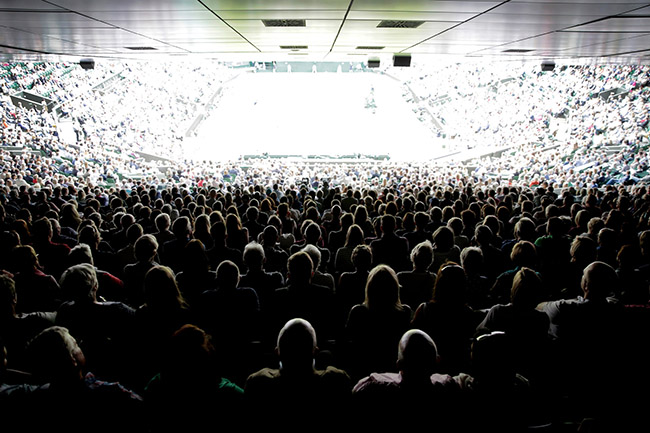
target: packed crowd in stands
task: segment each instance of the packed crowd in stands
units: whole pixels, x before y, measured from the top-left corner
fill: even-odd
[[[292,429],[342,427],[397,427],[419,422],[447,431],[638,431],[647,428],[643,413],[647,380],[650,280],[650,192],[644,180],[647,163],[648,67],[578,67],[539,76],[545,95],[582,81],[570,110],[579,112],[567,143],[513,141],[514,151],[464,164],[439,162],[331,164],[262,159],[251,162],[177,162],[164,169],[122,151],[105,150],[102,140],[117,140],[128,126],[97,137],[102,122],[94,123],[75,148],[59,140],[54,115],[13,106],[5,93],[2,100],[2,144],[32,151],[1,152],[0,333],[0,400],[4,424],[32,431],[79,425],[97,430],[160,431],[281,426]],[[613,81],[628,83],[632,75],[636,83],[622,99],[584,98]],[[98,108],[89,94],[74,100],[87,102],[90,111],[71,110],[70,116],[90,115],[95,109],[112,120],[115,107]],[[151,98],[151,107],[164,106],[175,94],[171,89]],[[563,106],[546,106],[545,116]],[[513,124],[502,127],[517,136]],[[118,84],[113,92],[128,92]]]

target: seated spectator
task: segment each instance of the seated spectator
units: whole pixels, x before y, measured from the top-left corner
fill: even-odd
[[[506,266],[508,269],[512,269],[517,266],[517,265],[512,262],[512,250],[515,244],[521,241],[527,241],[531,243],[534,243],[538,236],[537,236],[535,224],[532,219],[526,217],[522,217],[514,224],[513,234],[513,238],[504,240],[501,246],[501,250],[507,260]],[[529,263],[527,266],[535,268],[538,264]]]
[[[425,241],[414,246],[411,252],[410,257],[413,268],[411,271],[401,271],[397,275],[400,286],[400,299],[402,303],[407,305],[413,310],[417,308],[421,303],[426,302],[431,299],[436,279],[436,275],[428,270],[433,260],[433,247],[429,241]]]
[[[264,226],[258,221],[260,212],[258,208],[254,206],[249,206],[246,210],[245,214],[246,216],[246,220],[242,226],[248,230],[250,240],[257,240],[260,233],[264,230]]]
[[[210,269],[209,259],[203,243],[197,239],[192,239],[185,246],[181,269],[176,275],[176,280],[183,297],[188,303],[193,308],[197,307],[203,292],[217,288],[217,275],[216,271]]]
[[[185,430],[200,431],[206,429],[206,418],[194,414],[218,413],[218,425],[224,428],[234,428],[242,425],[241,413],[244,396],[243,389],[225,377],[219,367],[220,355],[213,344],[209,335],[194,325],[186,324],[172,334],[162,351],[160,371],[147,384],[144,395],[149,432],[166,432],[172,430]]]
[[[0,270],[12,273],[16,272],[14,268],[16,263],[13,259],[13,248],[21,245],[18,233],[14,231],[4,231],[0,233]]]
[[[33,380],[32,375],[26,371],[21,371],[11,368],[7,368],[8,358],[7,348],[1,337],[0,339],[0,404],[3,410],[3,426],[7,429],[18,429],[22,426],[24,429],[25,417],[31,408],[30,401],[34,393],[39,391],[40,386],[29,383]]]
[[[210,229],[211,225],[209,217],[207,214],[198,215],[194,221],[193,237],[201,241],[205,247],[206,250],[212,248],[214,242],[210,233]]]
[[[559,297],[562,299],[570,299],[582,295],[581,282],[585,268],[597,259],[597,244],[588,236],[583,234],[575,237],[571,244],[570,251],[571,259],[567,274],[564,278],[563,286]]]
[[[245,381],[245,397],[247,404],[256,416],[251,419],[251,426],[265,426],[269,419],[274,419],[282,425],[293,428],[318,420],[320,428],[342,426],[348,419],[350,393],[352,386],[351,379],[345,371],[329,365],[322,368],[315,367],[318,350],[316,332],[308,321],[301,319],[290,319],[278,333],[276,351],[279,362],[279,368],[264,368],[251,374]],[[326,406],[329,415],[323,416],[323,410]]]
[[[643,277],[643,273],[637,267],[640,254],[639,249],[631,245],[625,245],[621,247],[617,256],[618,266],[616,269],[619,283],[615,291],[616,298],[626,305],[642,305],[647,304],[650,299],[650,291],[648,281]]]
[[[619,238],[620,234],[611,228],[605,227],[598,232],[597,260],[604,262],[615,268],[617,267],[617,261],[616,257],[619,249]]]
[[[228,260],[236,264],[239,268],[243,269],[243,265],[242,252],[234,248],[228,247],[226,242],[227,238],[227,232],[225,223],[221,221],[213,223],[210,230],[214,243],[212,248],[206,251],[211,270],[215,271],[221,262]]]
[[[344,245],[335,251],[335,261],[334,270],[339,275],[344,272],[350,272],[354,270],[354,266],[351,259],[352,252],[357,245],[364,244],[364,235],[362,229],[358,225],[352,224],[348,229]]]
[[[349,229],[354,223],[354,217],[352,213],[344,213],[341,217],[341,222],[340,226],[338,230],[330,231],[328,234],[328,240],[327,245],[329,250],[335,257],[335,271],[336,269],[336,255],[339,249],[345,246],[348,234]],[[364,232],[364,238],[366,237]]]
[[[587,234],[594,242],[598,243],[598,235],[601,229],[605,227],[605,223],[603,219],[599,217],[590,218],[587,226],[588,230],[587,229]]]
[[[381,217],[380,222],[381,237],[371,242],[370,245],[373,255],[373,266],[384,264],[392,268],[394,271],[399,272],[408,269],[409,246],[406,238],[398,236],[394,233],[396,228],[396,220],[393,215],[387,214]]]
[[[25,349],[27,342],[41,331],[53,325],[54,325],[55,313],[49,312],[20,313],[16,311],[17,299],[17,295],[14,280],[8,275],[0,275],[0,340],[2,340],[7,353],[5,363],[0,363],[0,369],[7,367],[14,370],[25,371],[27,367],[25,363]]]
[[[169,229],[171,226],[171,220],[168,214],[164,213],[160,213],[154,220],[157,231],[154,235],[159,245],[163,245],[167,242],[175,239],[174,235]]]
[[[428,241],[432,242],[432,235],[426,228],[430,220],[428,215],[425,211],[420,211],[415,213],[413,217],[413,221],[415,226],[414,230],[406,232],[403,236],[407,239],[411,252],[414,247],[422,242]]]
[[[290,247],[290,253],[293,254],[303,249],[307,245],[313,245],[320,251],[321,257],[318,264],[314,263],[315,266],[314,271],[319,270],[323,272],[326,272],[329,266],[330,258],[331,254],[329,250],[320,246],[323,242],[321,229],[319,225],[313,221],[307,223],[304,229],[304,243],[296,243]],[[304,222],[310,221],[309,219]]]
[[[16,246],[13,250],[12,259],[15,264],[13,268],[15,272],[13,278],[15,283],[18,300],[16,307],[17,311],[23,313],[40,312],[49,312],[56,311],[62,301],[64,295],[61,292],[59,285],[52,275],[45,274],[42,270],[35,250],[29,245]]]
[[[449,374],[455,374],[467,368],[469,362],[470,348],[470,342],[476,328],[482,317],[466,305],[466,278],[463,268],[452,262],[445,265],[438,272],[432,299],[420,305],[415,312],[412,322],[411,327],[423,330],[435,340],[441,360],[440,371]]]
[[[243,259],[248,270],[246,274],[242,275],[240,283],[241,287],[249,287],[255,290],[258,296],[260,304],[260,311],[266,314],[271,307],[272,298],[276,289],[283,287],[285,282],[282,273],[276,271],[268,272],[265,269],[266,259],[264,246],[256,242],[251,242],[244,248]]]
[[[489,280],[485,273],[484,267],[483,252],[479,247],[472,246],[462,249],[460,257],[460,263],[465,273],[467,281],[467,303],[472,309],[479,310],[490,307],[491,303],[489,297]]]
[[[149,234],[144,234],[135,242],[134,249],[134,254],[136,262],[125,266],[123,271],[126,295],[126,303],[135,308],[139,307],[144,301],[143,283],[146,273],[152,268],[159,265],[156,261],[159,246],[154,236]]]
[[[448,221],[447,225],[452,231],[454,234],[454,244],[458,246],[461,251],[466,247],[470,246],[470,239],[463,234],[464,230],[464,225],[463,220],[459,217],[453,217]]]
[[[117,267],[123,271],[125,266],[138,262],[134,253],[136,241],[142,236],[144,232],[142,226],[138,223],[134,223],[126,230],[126,245],[116,252],[115,257]],[[123,273],[119,273],[118,276],[123,277]]]
[[[59,222],[56,218],[49,218],[52,228],[52,243],[65,244],[70,248],[72,248],[77,245],[77,236],[72,237],[62,232],[61,226]]]
[[[230,212],[226,215],[225,222],[227,234],[226,243],[229,248],[237,249],[242,254],[245,247],[245,245],[249,243],[250,236],[247,228],[242,226],[241,221],[238,214]]]
[[[92,425],[93,430],[104,432],[112,432],[117,430],[131,432],[140,432],[146,427],[143,411],[143,402],[140,396],[119,383],[103,380],[88,370],[84,353],[67,329],[59,326],[54,326],[44,330],[31,341],[27,348],[31,365],[31,371],[35,380],[42,384],[48,384],[40,389],[23,409],[27,412],[37,408],[39,416],[30,416],[23,419],[23,427],[29,430],[56,429],[65,429],[72,420],[80,425],[88,426]],[[111,408],[111,414],[98,422],[97,408]],[[75,414],[68,416],[60,416],[66,413]]]
[[[327,233],[327,244],[328,248],[330,247],[329,242],[332,232],[337,231],[341,229],[341,216],[343,212],[339,203],[339,202],[333,204],[329,210],[324,212],[323,218],[324,220],[322,224]]]
[[[560,392],[572,402],[580,415],[598,418],[605,416],[609,413],[605,408],[614,402],[618,393],[618,387],[622,384],[620,379],[602,380],[602,372],[621,368],[625,353],[620,345],[622,338],[625,334],[622,317],[623,305],[611,296],[618,283],[615,269],[603,262],[595,261],[584,269],[582,284],[583,295],[574,299],[560,300],[542,303],[537,307],[548,315],[550,322],[549,333],[554,343],[554,354],[557,383]],[[603,356],[602,351],[603,347],[616,356]]]
[[[111,247],[114,251],[118,251],[128,245],[127,231],[132,225],[136,223],[135,216],[130,213],[123,213],[119,218],[119,229],[111,234],[109,242]]]
[[[61,289],[69,301],[62,304],[56,311],[56,325],[67,328],[83,349],[90,368],[106,377],[114,377],[124,372],[130,365],[125,354],[130,352],[134,327],[134,316],[135,310],[129,306],[120,302],[102,302],[97,299],[98,282],[95,268],[90,264],[85,263],[69,267],[61,277]]]
[[[481,224],[476,227],[474,238],[475,245],[480,248],[483,255],[483,273],[488,279],[489,284],[493,284],[499,274],[506,270],[507,261],[506,261],[502,251],[495,245],[495,238],[491,228],[487,225]]]
[[[146,273],[144,281],[144,303],[135,311],[135,320],[140,343],[138,348],[141,354],[138,358],[139,365],[144,373],[139,373],[147,380],[158,371],[164,355],[164,350],[172,334],[182,326],[196,321],[188,305],[183,298],[179,290],[173,273],[170,268],[162,266],[155,266]]]
[[[67,260],[70,249],[68,245],[60,243],[55,243],[52,241],[53,235],[53,230],[51,222],[48,218],[43,217],[35,221],[32,225],[32,245],[37,253],[39,262],[45,273],[52,275],[57,280],[67,267]]]
[[[433,261],[430,267],[431,272],[436,273],[444,263],[451,262],[460,263],[460,248],[454,244],[454,234],[450,228],[445,225],[437,228],[433,235],[433,240],[434,256]]]
[[[344,326],[346,322],[351,308],[355,305],[363,303],[365,296],[365,289],[369,273],[372,267],[372,253],[370,247],[362,243],[353,249],[352,256],[352,261],[355,268],[354,272],[345,272],[340,275],[335,294],[336,298],[337,312],[338,310],[341,319],[336,321]]]
[[[571,241],[566,234],[566,227],[559,217],[554,216],[549,219],[546,226],[546,235],[538,238],[534,243],[536,247],[540,264],[539,271],[547,288],[554,299],[559,299],[564,277],[568,271],[570,260],[570,251]]]
[[[534,269],[538,266],[537,253],[535,245],[531,242],[523,240],[517,242],[512,248],[510,255],[510,262],[513,267],[505,271],[498,276],[491,288],[489,297],[492,305],[499,304],[505,304],[510,302],[511,294],[512,282],[517,272],[523,267]]]
[[[438,373],[437,367],[439,360],[435,343],[424,331],[412,329],[405,332],[399,341],[396,365],[397,372],[374,372],[358,381],[352,391],[353,404],[362,412],[387,413],[395,411],[399,413],[426,413],[431,407],[436,407],[436,415],[428,419],[428,425],[437,430],[459,425],[455,414],[459,409],[456,403],[458,398],[459,386],[450,375]],[[393,420],[388,417],[372,417],[352,420],[353,425],[367,427],[385,427],[401,424],[403,419]]]
[[[517,372],[514,362],[512,341],[506,333],[496,331],[478,336],[471,345],[471,368],[453,377],[461,387],[460,406],[473,416],[464,417],[455,427],[463,430],[474,431],[485,428],[506,432],[519,432],[536,425],[536,421],[532,415],[536,407],[529,381]],[[504,413],[502,407],[511,409]]]
[[[321,254],[321,249],[312,244],[307,244],[300,250],[308,253],[314,265],[314,272],[312,276],[312,282],[315,284],[327,287],[334,293],[335,285],[334,277],[330,274],[320,270]]]
[[[230,377],[237,380],[239,372],[246,367],[247,356],[251,349],[251,343],[260,339],[259,299],[254,289],[240,286],[240,275],[238,267],[232,261],[224,261],[218,267],[216,273],[216,288],[204,291],[198,298],[198,303],[196,309],[200,327],[210,334],[214,342],[221,347],[231,347],[230,353],[224,354],[223,365]]]
[[[482,322],[477,327],[477,333],[489,333],[493,331],[502,331],[508,335],[513,345],[512,355],[515,368],[536,386],[544,386],[548,367],[550,347],[548,334],[549,324],[548,316],[537,310],[537,305],[544,300],[544,290],[539,274],[530,268],[522,267],[517,271],[513,280],[509,304],[498,304],[490,308]]]
[[[292,317],[302,317],[309,321],[323,340],[317,343],[322,347],[326,347],[326,342],[333,337],[334,318],[331,314],[334,300],[332,291],[325,286],[316,285],[312,281],[314,265],[308,253],[302,251],[292,255],[287,264],[287,286],[276,290],[274,296],[271,321],[267,329],[272,333],[277,331]]]
[[[571,238],[574,238],[579,235],[587,233],[588,229],[588,224],[591,217],[590,212],[584,209],[580,209],[576,214],[573,224],[568,233]]]
[[[110,245],[102,239],[100,232],[96,225],[92,221],[87,224],[79,227],[78,243],[88,244],[93,255],[93,262],[98,268],[104,270],[113,274],[113,275],[120,274],[123,270],[118,267],[114,252]]]
[[[95,268],[98,281],[98,288],[97,295],[99,300],[106,301],[113,301],[126,302],[126,292],[124,282],[120,279],[108,272]],[[79,244],[72,248],[68,257],[68,265],[72,266],[83,263],[87,263],[94,266],[94,261],[90,247],[85,244]]]
[[[264,249],[265,261],[265,269],[269,272],[279,272],[286,278],[287,262],[289,255],[285,250],[281,248],[278,242],[280,238],[277,227],[270,224],[265,227],[262,233],[262,244]],[[270,218],[271,221],[274,218]]]
[[[345,330],[346,337],[345,344],[348,362],[348,370],[352,377],[357,379],[376,371],[395,371],[394,350],[404,332],[409,329],[413,312],[411,308],[400,301],[399,284],[396,273],[388,265],[378,265],[369,274],[365,290],[365,299],[363,303],[354,306],[350,311]]]
[[[162,249],[160,257],[162,264],[171,267],[176,272],[180,272],[182,267],[184,250],[185,246],[192,238],[192,227],[190,219],[186,216],[181,216],[173,222],[172,231],[176,239],[167,242],[162,245]]]

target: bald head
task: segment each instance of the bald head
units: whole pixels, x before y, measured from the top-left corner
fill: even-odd
[[[595,300],[604,299],[611,294],[617,282],[617,277],[616,272],[613,267],[606,263],[601,261],[594,261],[584,269],[581,284],[584,294],[585,299]]]
[[[317,348],[316,342],[317,342],[315,330],[309,322],[303,319],[297,318],[288,321],[280,331],[278,336],[277,349],[276,349],[282,363],[283,369],[291,370],[313,368],[313,358]]]
[[[400,340],[398,348],[398,355],[397,366],[403,377],[407,378],[420,377],[418,378],[428,377],[435,372],[436,367],[438,360],[437,348],[434,342],[428,334],[418,329],[411,329],[404,334]]]

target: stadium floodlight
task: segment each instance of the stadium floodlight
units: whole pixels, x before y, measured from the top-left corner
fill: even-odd
[[[410,54],[406,54],[396,53],[393,57],[393,66],[398,67],[409,67],[411,63],[411,56]]]
[[[84,59],[80,59],[79,64],[82,68],[82,69],[87,70],[94,69],[95,63],[93,59],[89,58],[82,58]]]
[[[541,66],[541,70],[544,71],[553,71],[555,67],[555,63],[554,62],[549,60],[546,60],[542,62]]]

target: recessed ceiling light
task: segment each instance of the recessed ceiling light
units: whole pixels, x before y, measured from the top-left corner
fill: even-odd
[[[379,28],[417,28],[425,22],[421,21],[397,20],[383,20],[376,26]]]
[[[268,20],[262,20],[263,24],[267,27],[306,27],[306,19],[270,19]]]

